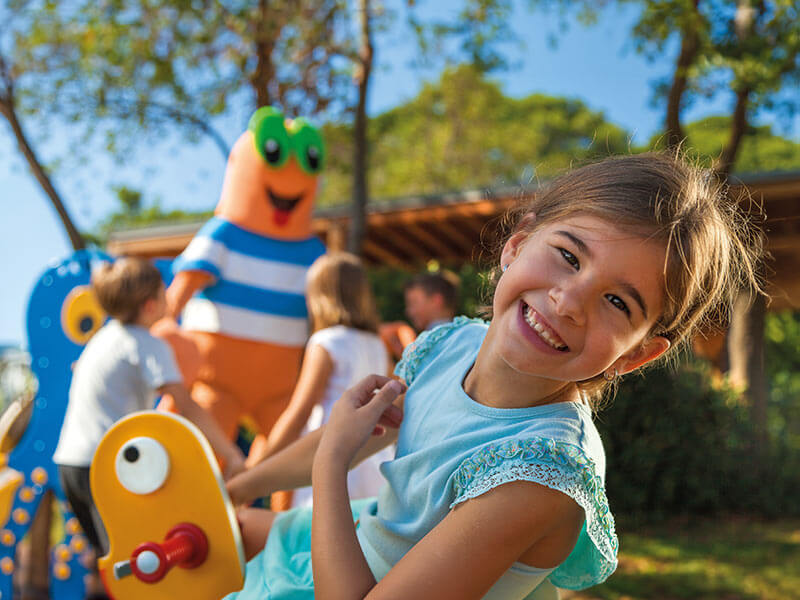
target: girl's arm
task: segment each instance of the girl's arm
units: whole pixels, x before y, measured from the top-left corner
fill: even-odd
[[[321,345],[313,344],[306,351],[298,380],[288,406],[277,420],[270,433],[265,444],[257,456],[248,457],[248,466],[254,466],[269,456],[283,449],[299,438],[308,420],[315,405],[321,402],[334,367],[333,362],[329,354]]]
[[[527,482],[508,483],[460,505],[427,535],[376,585],[357,540],[347,495],[346,482],[347,465],[399,391],[392,388],[387,379],[374,376],[347,392],[335,407],[316,454],[313,471],[314,515],[312,522],[312,559],[316,597],[321,599],[404,598],[480,599],[512,564],[519,560],[543,568],[555,566],[565,559],[575,544],[584,518],[582,509],[566,495],[541,485]],[[373,396],[372,391],[380,385],[382,389]]]
[[[186,304],[196,291],[209,285],[213,281],[213,276],[209,273],[202,271],[181,271],[175,275],[174,279],[166,291],[167,303],[167,315],[173,319],[177,319]]]
[[[514,562],[519,561],[541,568],[555,567],[566,559],[577,541],[584,518],[583,510],[570,497],[537,483],[517,481],[502,485],[478,497],[465,502],[454,509],[395,565],[385,577],[364,596],[336,595],[337,598],[368,598],[372,600],[387,598],[435,598],[445,600],[481,599]],[[317,592],[316,597],[322,599],[333,597]]]

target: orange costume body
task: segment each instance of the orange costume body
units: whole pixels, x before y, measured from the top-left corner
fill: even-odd
[[[260,434],[249,456],[258,459],[262,442],[288,403],[297,378],[308,331],[305,297],[305,274],[312,262],[325,251],[323,244],[311,233],[311,216],[319,171],[323,166],[324,148],[320,133],[303,119],[287,121],[279,111],[265,106],[252,116],[248,130],[239,137],[229,157],[222,192],[214,216],[199,232],[173,265],[175,276],[167,291],[168,313],[173,319],[182,313],[182,327],[178,328],[169,319],[157,325],[154,331],[171,344],[192,397],[212,414],[226,433],[233,437],[240,422],[246,418],[257,426]]]

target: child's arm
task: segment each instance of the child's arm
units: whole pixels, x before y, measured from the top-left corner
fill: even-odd
[[[226,486],[231,499],[235,505],[248,504],[257,498],[268,495],[275,491],[293,489],[310,485],[313,461],[318,445],[326,425],[311,432],[265,460],[228,481]],[[384,435],[372,436],[356,455],[352,463],[354,466],[394,442],[397,437],[397,429],[402,419],[402,395],[381,422],[386,426]]]
[[[185,387],[180,383],[169,383],[158,388],[159,393],[172,395],[179,413],[191,421],[201,430],[208,440],[214,451],[224,461],[224,476],[226,480],[243,471],[245,466],[243,453],[237,446],[226,437],[216,422],[201,406],[194,402]]]
[[[299,438],[308,420],[315,405],[322,401],[329,380],[334,367],[333,361],[328,353],[321,345],[313,344],[307,349],[298,380],[288,406],[281,415],[270,432],[266,443],[256,456],[249,456],[247,460],[248,468],[260,462],[265,458],[283,449]]]
[[[188,271],[181,271],[176,274],[172,282],[166,291],[167,299],[167,316],[177,319],[186,304],[196,291],[207,286],[212,281],[213,277],[211,274],[203,271],[190,270]]]
[[[312,523],[312,558],[316,598],[433,598],[452,599],[481,598],[514,562],[520,560],[544,568],[558,565],[568,556],[576,541],[584,518],[582,509],[566,495],[541,485],[528,482],[511,482],[459,505],[376,584],[359,545],[347,496],[346,469],[354,454],[398,392],[385,383],[389,380],[375,377],[348,391],[335,406],[314,461],[314,517]],[[383,384],[380,392],[372,396],[372,389]]]

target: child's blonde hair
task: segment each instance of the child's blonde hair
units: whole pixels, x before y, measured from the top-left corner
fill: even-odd
[[[745,214],[709,172],[692,167],[677,153],[664,152],[614,157],[578,168],[557,178],[510,214],[510,234],[521,232],[532,233],[544,225],[577,215],[589,215],[664,243],[667,250],[664,268],[665,301],[663,311],[649,333],[667,338],[671,343],[671,353],[690,336],[698,332],[724,328],[729,321],[733,303],[740,293],[762,294],[761,266],[764,253],[763,233],[753,225],[753,216]],[[601,375],[577,384],[586,396],[598,400],[608,385]],[[759,207],[755,207],[755,216],[763,216]],[[499,279],[499,270],[495,269],[493,281]]]
[[[142,307],[147,300],[155,299],[163,283],[158,269],[148,261],[133,257],[122,257],[111,263],[104,263],[92,273],[91,284],[100,305],[110,316],[126,324],[134,323],[138,318]]]
[[[379,319],[375,301],[365,270],[357,256],[344,252],[333,252],[322,256],[313,263],[308,272],[306,299],[310,315],[312,333],[336,325],[341,325],[371,332],[377,332]]]

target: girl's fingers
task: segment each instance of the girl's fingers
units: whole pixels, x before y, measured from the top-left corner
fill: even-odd
[[[356,401],[359,406],[369,403],[372,399],[374,390],[381,388],[392,379],[383,375],[373,374],[363,379],[348,391]]]
[[[403,411],[399,407],[392,404],[387,407],[381,416],[378,422],[381,425],[397,428],[401,424],[403,417]]]
[[[362,408],[376,414],[375,415],[376,420],[391,406],[395,399],[405,391],[405,386],[398,381],[389,379],[374,395],[370,401]]]

